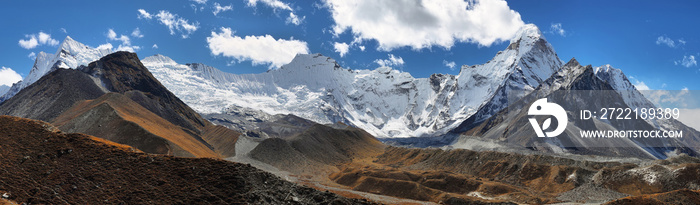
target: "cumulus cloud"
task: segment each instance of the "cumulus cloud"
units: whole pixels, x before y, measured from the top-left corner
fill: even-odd
[[[108,43],[100,45],[96,48],[99,50],[110,50],[114,47],[113,46],[111,43]]]
[[[305,16],[300,18],[295,14],[292,12],[290,12],[289,17],[287,17],[285,22],[288,24],[292,24],[297,25],[301,24],[305,18]]]
[[[222,27],[219,32],[212,31],[211,35],[207,39],[208,47],[213,55],[220,55],[233,58],[239,62],[250,60],[253,65],[262,65],[269,64],[269,69],[278,68],[285,64],[290,62],[297,54],[308,54],[309,50],[306,42],[292,39],[288,40],[282,39],[276,39],[269,35],[259,36],[248,36],[242,37],[234,35],[234,32],[229,28]]]
[[[137,18],[140,19],[152,19],[153,15],[149,13],[143,9],[138,9],[139,14],[137,14]]]
[[[199,4],[206,4],[208,0],[190,0],[192,1]]]
[[[107,36],[109,40],[116,41],[121,41],[121,44],[117,47],[116,51],[125,51],[134,52],[140,49],[140,46],[133,46],[132,47],[131,42],[129,37],[125,35],[119,35],[112,29],[108,29]],[[102,47],[105,48],[111,48],[111,44],[110,43],[108,47]]]
[[[454,61],[451,61],[443,60],[443,65],[444,65],[449,68],[451,69],[449,70],[455,70],[456,64]]]
[[[638,90],[650,90],[650,88],[642,81],[637,81],[634,83],[634,87]]]
[[[375,40],[379,43],[378,50],[390,51],[396,48],[407,46],[417,49],[428,48],[434,45],[450,49],[456,41],[477,43],[482,46],[489,46],[495,42],[511,39],[524,24],[519,13],[510,9],[505,0],[487,0],[477,1],[451,0],[426,0],[422,1],[414,0],[390,1],[364,0],[351,1],[339,0],[324,0],[334,22],[333,32],[336,36],[347,31],[351,32],[357,40]]]
[[[294,9],[287,3],[283,2],[279,0],[248,0],[248,1],[247,5],[251,7],[255,7],[257,4],[259,2],[267,6],[272,8],[276,11],[277,10],[285,10],[290,12],[289,16],[285,19],[287,24],[291,24],[298,25],[302,23],[305,18],[305,16],[300,17],[294,13]]]
[[[31,60],[35,60],[36,58],[36,53],[34,52],[30,52],[32,53],[29,53],[27,57],[31,59]]]
[[[335,42],[334,44],[334,48],[335,52],[338,52],[341,57],[348,53],[349,49],[349,45],[347,43],[343,43]]]
[[[675,48],[676,46],[676,45],[675,41],[667,37],[663,36],[659,36],[657,39],[656,44],[659,45],[667,45],[668,47]]]
[[[16,72],[13,69],[2,66],[2,68],[0,70],[0,85],[12,86],[12,84],[22,80],[22,77]]]
[[[175,35],[178,31],[182,38],[187,38],[199,28],[199,22],[190,23],[188,20],[180,17],[176,14],[171,13],[166,10],[162,10],[157,14],[153,15],[143,9],[138,9],[139,14],[138,15],[138,19],[152,19],[154,16],[160,24],[167,26],[169,30],[171,35]]]
[[[646,97],[653,103],[658,107],[670,107],[687,108],[688,106],[687,101],[689,97],[690,92],[688,88],[684,87],[683,89],[679,90],[640,90],[645,97]]]
[[[697,66],[697,63],[696,58],[694,55],[690,55],[688,56],[684,56],[682,60],[673,61],[675,65],[680,65],[688,68],[693,66]]]
[[[199,28],[199,22],[191,23],[187,20],[178,16],[179,15],[171,13],[165,10],[161,10],[155,16],[161,24],[165,25],[169,30],[171,35],[175,35],[176,32],[179,32],[182,38],[187,38]]]
[[[28,49],[32,49],[40,45],[45,45],[56,46],[60,43],[57,40],[52,38],[51,35],[43,32],[40,32],[36,34],[29,34],[25,35],[25,39],[20,39],[18,43],[22,48]]]
[[[132,31],[131,36],[137,38],[141,38],[145,36],[141,33],[141,32],[139,28],[138,27],[136,28]]]
[[[376,59],[374,62],[378,64],[381,67],[387,67],[402,66],[404,63],[404,59],[403,61],[402,57],[397,57],[392,54],[388,54],[388,59]]]
[[[217,2],[214,3],[214,8],[213,13],[215,16],[219,13],[226,11],[229,11],[233,9],[232,5],[224,6],[223,7]]]
[[[550,27],[550,32],[557,34],[561,36],[565,36],[566,34],[566,32],[562,27],[561,23],[552,23]]]
[[[152,49],[158,49],[158,45],[157,44],[153,44]]]

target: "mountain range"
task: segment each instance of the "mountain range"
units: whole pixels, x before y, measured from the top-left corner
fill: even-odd
[[[268,177],[268,173],[251,175],[239,173],[258,171],[234,162],[247,163],[295,182],[348,197],[365,198],[387,203],[413,203],[417,200],[455,204],[591,202],[599,203],[628,196],[640,196],[697,187],[699,132],[673,119],[603,120],[582,121],[573,110],[592,110],[609,105],[621,108],[650,108],[655,106],[638,91],[621,70],[608,65],[597,67],[582,65],[575,58],[563,63],[536,25],[524,25],[503,51],[482,65],[462,66],[458,75],[434,74],[427,78],[414,78],[411,74],[386,67],[369,70],[346,70],[334,59],[318,54],[299,54],[287,65],[259,74],[231,74],[200,63],[181,64],[162,54],[141,59],[134,53],[92,48],[67,37],[54,55],[40,52],[29,75],[0,96],[0,113],[3,124],[0,145],[17,147],[2,155],[15,157],[4,163],[31,169],[33,178],[59,169],[61,177],[36,184],[64,184],[63,179],[83,180],[72,189],[82,189],[95,183],[108,184],[110,189],[95,189],[112,195],[125,192],[114,183],[89,174],[82,169],[79,176],[68,177],[68,169],[57,162],[76,164],[128,182],[122,185],[138,186],[137,198],[92,198],[61,189],[53,192],[78,204],[93,199],[142,202],[152,196],[166,197],[170,201],[189,201],[195,199],[171,197],[147,190],[149,186],[170,190],[173,183],[193,189],[200,195],[209,190],[208,201],[217,202],[284,203],[330,203],[334,200],[344,203],[365,203],[329,194],[322,195]],[[543,97],[558,103],[567,111],[568,123],[564,132],[556,138],[538,138],[529,122],[528,106]],[[631,138],[603,140],[579,138],[578,131],[584,129],[607,130],[641,129],[682,130],[687,138],[659,141]],[[14,200],[54,203],[50,197],[30,195],[32,186],[8,187],[0,182],[0,191],[17,190]],[[167,174],[168,179],[137,175],[147,186],[125,179],[121,169],[132,175],[152,168]],[[228,193],[222,182],[230,182],[249,191]],[[276,190],[288,192],[287,196],[271,196],[262,190],[270,185]],[[198,174],[206,176],[190,183],[177,177],[192,177]],[[226,194],[247,194],[241,198],[220,198]],[[212,178],[222,172],[220,184]],[[31,134],[33,138],[15,138]],[[22,172],[12,169],[13,176]],[[233,174],[222,169],[236,170]]]

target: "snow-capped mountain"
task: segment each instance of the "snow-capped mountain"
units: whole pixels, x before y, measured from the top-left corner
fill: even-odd
[[[490,61],[481,65],[462,67],[458,75],[435,74],[428,78],[414,78],[409,73],[382,67],[372,70],[351,70],[342,68],[334,59],[317,54],[299,54],[288,64],[265,73],[237,75],[224,72],[202,64],[179,64],[166,56],[158,55],[145,58],[141,61],[164,85],[186,103],[201,113],[219,113],[230,106],[258,109],[270,114],[292,114],[321,123],[344,122],[361,128],[378,137],[412,137],[441,135],[448,132],[476,113],[483,105],[493,100],[497,90],[511,91],[516,90],[524,95],[535,88],[561,66],[562,62],[535,25],[527,25],[522,28],[506,50],[500,52]]]
[[[457,133],[465,131],[485,120],[499,111],[507,107],[510,100],[517,100],[531,92],[546,79],[558,70],[563,64],[552,47],[546,40],[536,26],[529,24],[524,26],[510,43],[507,49],[498,53],[494,59],[482,65],[463,68],[459,76],[473,76],[474,79],[481,78],[482,73],[464,73],[465,68],[466,70],[482,69],[488,71],[492,70],[499,71],[498,75],[494,77],[489,76],[486,78],[503,79],[493,82],[501,85],[495,90],[488,90],[494,94],[489,96],[489,100],[479,108],[477,112],[464,121],[452,131]]]
[[[81,43],[74,40],[68,35],[61,44],[55,54],[51,54],[43,52],[39,52],[36,56],[35,62],[29,74],[21,81],[14,84],[4,95],[0,96],[0,103],[10,98],[24,88],[32,84],[48,73],[54,68],[74,69],[81,65],[86,65],[108,54],[112,53],[111,49],[107,48],[105,49],[91,48]]]

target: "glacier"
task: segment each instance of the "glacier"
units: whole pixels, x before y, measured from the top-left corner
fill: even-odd
[[[228,107],[233,106],[260,110],[269,114],[292,114],[323,124],[341,122],[359,127],[379,138],[440,136],[449,132],[494,98],[496,91],[502,89],[513,90],[527,94],[562,66],[562,62],[536,26],[529,24],[524,26],[510,42],[508,48],[498,53],[493,59],[482,65],[462,66],[459,75],[434,74],[427,78],[415,78],[409,73],[396,70],[389,67],[380,67],[373,70],[354,70],[342,68],[334,59],[318,54],[299,54],[289,63],[278,69],[258,74],[231,74],[203,64],[180,64],[162,54],[143,58],[142,62],[162,84],[199,113],[221,113]]]

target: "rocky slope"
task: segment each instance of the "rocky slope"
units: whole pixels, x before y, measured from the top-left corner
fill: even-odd
[[[601,108],[613,107],[622,109],[630,107],[626,103],[633,99],[619,94],[629,90],[615,90],[609,83],[618,81],[603,81],[591,66],[583,66],[573,59],[545,81],[530,94],[511,104],[505,109],[463,134],[470,136],[476,136],[496,141],[512,147],[524,147],[541,152],[558,153],[571,153],[583,155],[597,155],[623,157],[650,158],[665,158],[669,155],[682,152],[695,155],[694,147],[699,147],[697,141],[698,132],[688,128],[684,129],[684,138],[678,139],[614,138],[605,139],[581,137],[580,130],[653,130],[657,128],[643,119],[598,119],[584,120],[580,118],[578,110],[588,110],[597,111]],[[538,138],[528,120],[529,106],[536,100],[546,98],[548,102],[558,103],[566,112],[568,120],[566,128],[562,134],[556,137]],[[452,146],[460,147],[459,143]],[[540,124],[545,119],[539,119]]]
[[[160,84],[141,63],[135,53],[116,52],[77,69],[66,69],[58,68],[44,76],[38,81],[20,92],[15,96],[0,104],[0,113],[48,121],[53,121],[64,112],[71,111],[61,117],[59,124],[71,132],[99,134],[113,140],[128,144],[150,152],[164,154],[174,154],[180,156],[227,157],[235,155],[235,144],[239,133],[214,125],[203,118]],[[104,94],[112,92],[120,95],[108,95],[102,99],[92,102],[82,101],[96,99]],[[102,127],[100,123],[111,126]],[[147,142],[159,142],[151,145]],[[82,126],[87,124],[94,126]]]
[[[282,170],[289,171],[296,174],[313,175],[326,175],[335,170],[338,165],[351,162],[354,159],[365,158],[378,155],[382,152],[385,146],[375,138],[366,132],[360,129],[351,127],[335,128],[324,125],[316,124],[311,127],[296,135],[284,139],[278,138],[271,138],[261,141],[249,154],[251,158],[274,166]]]
[[[416,189],[429,189],[437,194],[426,194],[404,195],[410,198],[423,196],[436,197],[468,195],[497,200],[535,204],[565,202],[590,203],[601,203],[627,196],[639,196],[685,189],[697,189],[700,159],[684,155],[673,157],[666,160],[618,162],[614,160],[608,161],[599,158],[575,159],[534,154],[530,155],[485,151],[425,149],[411,149],[390,147],[374,161],[380,166],[358,166],[347,168],[332,176],[339,183],[349,185],[361,190],[372,191],[381,190],[382,184],[390,184],[396,181],[403,183],[415,183]],[[397,190],[385,189],[382,193],[391,194]],[[366,186],[377,180],[385,183]],[[461,181],[465,183],[449,184],[450,181]]]
[[[208,143],[199,141],[179,127],[149,111],[124,95],[117,93],[108,93],[96,99],[78,102],[70,109],[64,112],[54,120],[53,124],[65,132],[76,133],[82,133],[100,137],[117,143],[129,145],[145,152],[157,154],[165,154],[177,156],[200,157],[220,157],[210,148]]]
[[[5,199],[21,203],[38,204],[201,204],[369,204],[367,201],[346,198],[327,192],[322,192],[286,181],[248,165],[213,159],[199,158],[184,158],[140,153],[127,146],[116,144],[83,134],[64,134],[48,123],[15,117],[0,116],[0,163],[3,173],[0,177],[0,191]]]

